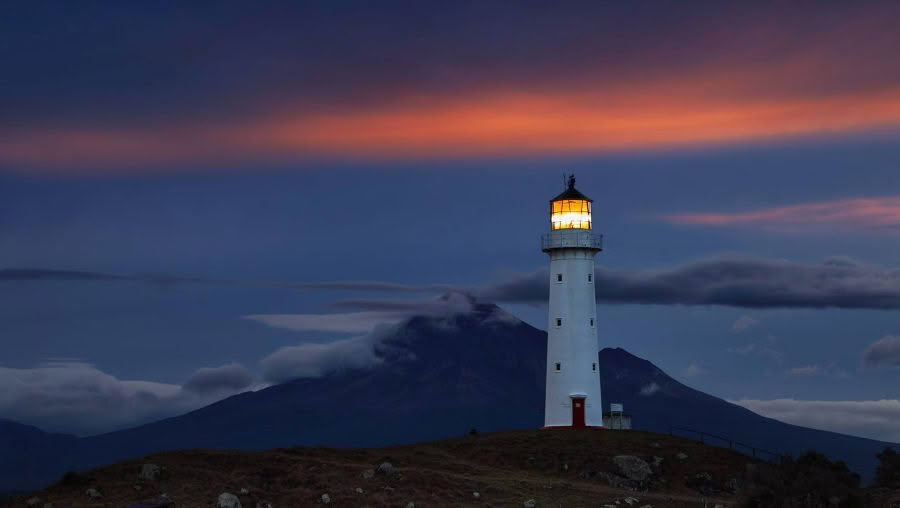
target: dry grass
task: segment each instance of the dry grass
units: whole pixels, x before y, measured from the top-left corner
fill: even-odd
[[[404,507],[411,501],[418,507],[467,506],[522,506],[525,500],[533,498],[543,507],[599,506],[631,495],[654,507],[703,506],[700,495],[684,484],[684,479],[702,472],[711,474],[715,483],[722,486],[730,478],[742,478],[746,465],[754,460],[737,453],[676,437],[640,432],[589,430],[540,430],[500,433],[380,449],[345,450],[317,448],[297,448],[255,452],[191,450],[159,454],[75,475],[35,494],[58,507],[122,507],[166,493],[176,507],[214,507],[219,493],[228,492],[238,495],[241,488],[249,488],[249,495],[239,496],[244,507],[255,507],[257,501],[270,501],[276,508],[318,506],[323,493],[329,493],[332,506],[377,507]],[[648,492],[636,493],[612,488],[598,476],[590,477],[589,472],[616,472],[612,457],[620,454],[664,457],[661,475],[667,483],[654,483]],[[152,481],[138,482],[138,473],[143,463],[154,463],[166,469],[162,478]],[[364,479],[362,473],[385,461],[393,463],[395,474]],[[84,491],[93,486],[104,494],[100,501],[89,500]],[[726,495],[719,499],[709,499],[709,507],[717,503],[731,505],[738,500]],[[675,457],[681,451],[690,457],[682,461]],[[14,501],[24,507],[24,497]]]

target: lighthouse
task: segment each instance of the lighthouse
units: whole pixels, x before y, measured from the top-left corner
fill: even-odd
[[[549,307],[546,391],[545,400],[545,427],[603,427],[603,416],[598,358],[599,346],[596,328],[597,324],[594,273],[594,257],[602,248],[602,235],[593,234],[591,212],[592,200],[575,189],[575,178],[572,174],[567,181],[567,189],[550,201],[550,232],[541,237],[541,249],[550,256]]]

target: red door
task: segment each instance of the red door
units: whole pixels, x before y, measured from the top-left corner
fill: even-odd
[[[572,426],[576,428],[585,428],[585,398],[572,398]]]

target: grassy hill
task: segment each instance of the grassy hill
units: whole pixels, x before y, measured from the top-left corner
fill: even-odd
[[[68,474],[61,482],[34,494],[57,508],[89,506],[121,507],[142,501],[158,500],[164,493],[174,506],[197,507],[215,506],[218,495],[226,491],[238,495],[244,508],[265,501],[277,508],[322,505],[322,494],[328,494],[332,506],[406,507],[411,502],[418,506],[521,506],[532,498],[538,506],[600,506],[631,501],[634,506],[702,506],[702,501],[729,506],[740,502],[747,472],[758,468],[758,461],[738,453],[677,437],[651,433],[596,430],[534,430],[477,435],[442,441],[376,449],[291,448],[257,452],[191,450],[156,454],[140,460],[124,462],[80,474]],[[628,480],[613,458],[619,455],[638,456],[651,466],[651,473],[643,480]],[[157,480],[140,480],[138,476],[145,463],[157,464],[164,470]],[[392,463],[393,473],[374,472],[383,461]],[[93,487],[104,496],[93,500],[85,492]],[[28,495],[17,498],[14,505],[23,506]]]

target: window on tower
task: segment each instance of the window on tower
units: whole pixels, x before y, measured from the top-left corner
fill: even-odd
[[[560,318],[556,318],[556,326],[558,327],[562,326],[562,319]]]
[[[555,363],[555,370],[557,371],[561,371],[561,364],[559,363]]]
[[[558,282],[562,282],[563,280],[563,276],[561,273],[557,273],[559,274],[556,274],[556,281]]]
[[[594,318],[590,318],[590,326],[593,327],[594,325]]]
[[[597,364],[596,363],[592,363],[592,371],[596,371]]]
[[[592,274],[589,273],[587,276],[587,279],[589,283],[592,283]]]
[[[551,202],[551,230],[566,229],[591,229],[591,202],[587,200],[570,200],[565,199]]]

